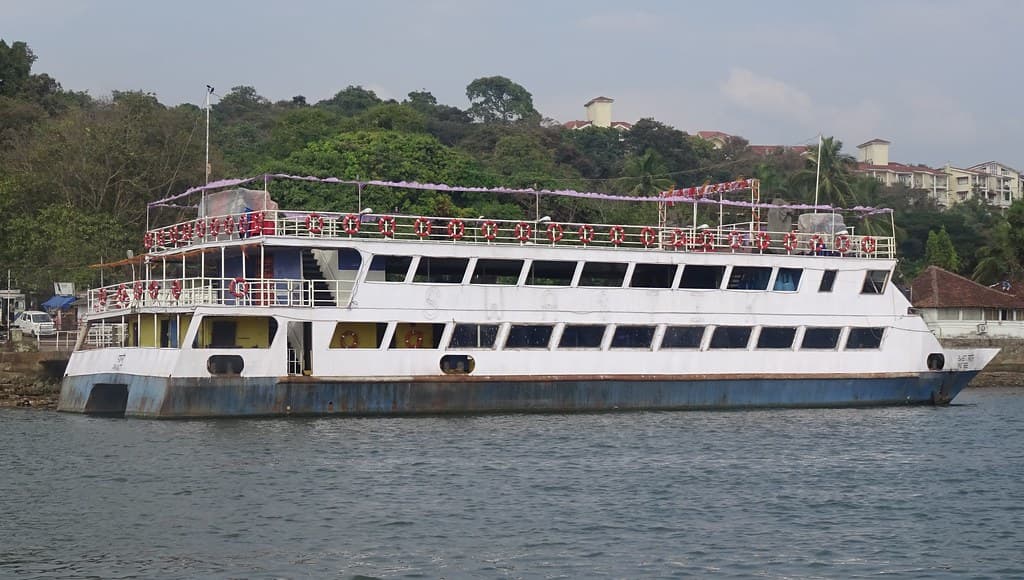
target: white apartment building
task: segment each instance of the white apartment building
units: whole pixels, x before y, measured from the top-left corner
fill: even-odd
[[[925,190],[934,201],[943,208],[956,202],[949,199],[949,177],[945,171],[928,167],[924,165],[910,165],[889,161],[889,147],[891,142],[881,139],[873,139],[857,146],[858,151],[856,172],[871,176],[887,186],[902,185],[909,188]]]

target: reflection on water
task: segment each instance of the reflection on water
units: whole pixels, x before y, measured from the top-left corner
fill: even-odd
[[[423,577],[609,577],[682,576],[853,577],[886,574],[917,577],[1024,576],[1024,390],[991,389],[965,392],[954,407],[714,412],[665,412],[592,415],[517,415],[443,418],[162,421],[116,420],[18,410],[0,410],[0,577]]]

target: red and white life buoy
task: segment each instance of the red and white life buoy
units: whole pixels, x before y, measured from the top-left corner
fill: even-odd
[[[415,329],[411,329],[404,335],[403,342],[406,348],[422,348],[424,341],[424,333]]]
[[[588,224],[584,224],[579,227],[578,231],[578,235],[579,239],[582,244],[587,245],[593,242],[594,234],[594,230],[593,226]]]
[[[174,300],[178,300],[182,293],[182,282],[179,280],[173,280],[171,287],[171,295]]]
[[[770,245],[771,241],[771,237],[769,233],[764,231],[759,231],[755,236],[755,244],[758,250],[763,251],[767,249]]]
[[[481,226],[481,233],[485,240],[489,241],[493,241],[496,239],[498,231],[498,225],[493,221],[489,220],[484,222]]]
[[[385,238],[394,238],[396,226],[395,218],[391,216],[381,216],[378,220],[378,230]]]
[[[861,247],[863,252],[867,254],[874,254],[877,248],[877,243],[875,239],[870,236],[864,236],[861,240]]]
[[[711,230],[704,230],[697,235],[698,241],[696,238],[695,241],[704,252],[709,252],[714,249],[715,235]]]
[[[352,236],[358,233],[360,229],[360,217],[356,214],[347,214],[342,220],[342,229],[347,235]]]
[[[128,291],[125,284],[121,283],[118,287],[116,293],[116,302],[119,307],[126,305],[128,302]]]
[[[795,250],[797,246],[798,242],[798,237],[796,232],[792,231],[785,234],[782,241],[783,245],[787,252],[791,252]]]
[[[734,251],[741,248],[743,243],[743,232],[737,230],[733,230],[728,233],[728,239],[730,248]]]
[[[194,230],[196,238],[201,240],[205,239],[206,231],[206,221],[203,219],[197,219],[194,223]]]
[[[679,228],[675,228],[672,232],[672,236],[670,244],[673,248],[677,249],[685,247],[687,243],[687,237],[684,231]]]
[[[351,330],[347,330],[342,332],[339,337],[341,348],[359,348],[359,341],[358,334]]]
[[[322,216],[315,212],[314,212],[307,215],[305,219],[305,227],[308,232],[312,234],[319,234],[323,231],[325,223],[323,216]]]
[[[148,231],[144,234],[143,244],[144,248],[148,251],[154,246],[154,236],[152,232]]]
[[[246,296],[247,292],[247,285],[245,279],[241,277],[235,277],[229,284],[229,292],[236,298],[242,298]]]
[[[192,237],[192,222],[188,222],[180,226],[180,240],[183,242],[187,242],[191,241]]]
[[[514,229],[514,237],[521,242],[527,242],[532,236],[532,227],[529,223],[521,221],[517,223]]]
[[[235,226],[236,222],[233,216],[229,216],[225,217],[223,221],[224,232],[228,235],[232,235],[235,230]]]
[[[211,236],[215,237],[219,235],[221,227],[221,222],[219,218],[215,217],[210,219],[208,229]]]
[[[625,231],[623,227],[618,225],[614,225],[609,230],[609,239],[611,243],[615,246],[620,246],[624,242],[625,238]]]
[[[159,282],[154,280],[150,282],[148,287],[148,291],[150,298],[154,300],[158,297],[161,287]]]
[[[430,220],[425,217],[419,217],[415,219],[413,226],[414,226],[414,234],[422,240],[430,235],[432,227]]]
[[[809,243],[811,252],[816,254],[821,251],[825,248],[825,244],[823,236],[820,234],[814,234],[809,238]]]
[[[850,251],[852,246],[852,242],[850,236],[844,234],[840,234],[834,238],[834,246],[837,251],[842,255],[844,255]]]
[[[547,237],[552,244],[557,243],[562,240],[564,233],[564,229],[562,225],[557,223],[550,223],[547,227]]]
[[[455,240],[459,240],[463,238],[465,233],[465,224],[460,218],[455,218],[450,220],[447,226],[447,232],[450,239]]]
[[[101,308],[106,306],[107,298],[107,292],[106,288],[100,288],[97,294],[97,309]]]
[[[649,226],[644,226],[641,230],[640,234],[641,242],[645,247],[651,247],[656,243],[657,239],[657,234],[653,228]]]
[[[136,280],[133,285],[133,297],[136,302],[140,301],[144,297],[145,291],[145,286],[143,280]]]

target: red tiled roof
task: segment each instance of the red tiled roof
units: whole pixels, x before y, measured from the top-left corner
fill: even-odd
[[[936,175],[943,175],[946,173],[942,170],[936,169],[921,165],[909,165],[892,162],[887,165],[875,165],[864,162],[858,162],[856,170],[861,171],[890,171],[896,173],[926,173]]]
[[[1015,296],[974,282],[964,277],[935,266],[928,266],[911,284],[912,306],[920,308],[950,308],[963,307],[986,308],[1024,308],[1024,300]]]
[[[732,135],[719,131],[698,131],[696,135],[704,139],[710,139],[715,138],[728,139],[732,137]]]
[[[575,121],[569,121],[563,124],[564,127],[571,129],[575,129],[585,127],[590,125],[593,123],[590,121],[573,120]]]

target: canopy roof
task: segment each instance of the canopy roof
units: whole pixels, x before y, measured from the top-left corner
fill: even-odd
[[[42,308],[65,310],[77,300],[74,296],[56,295],[41,304]]]

